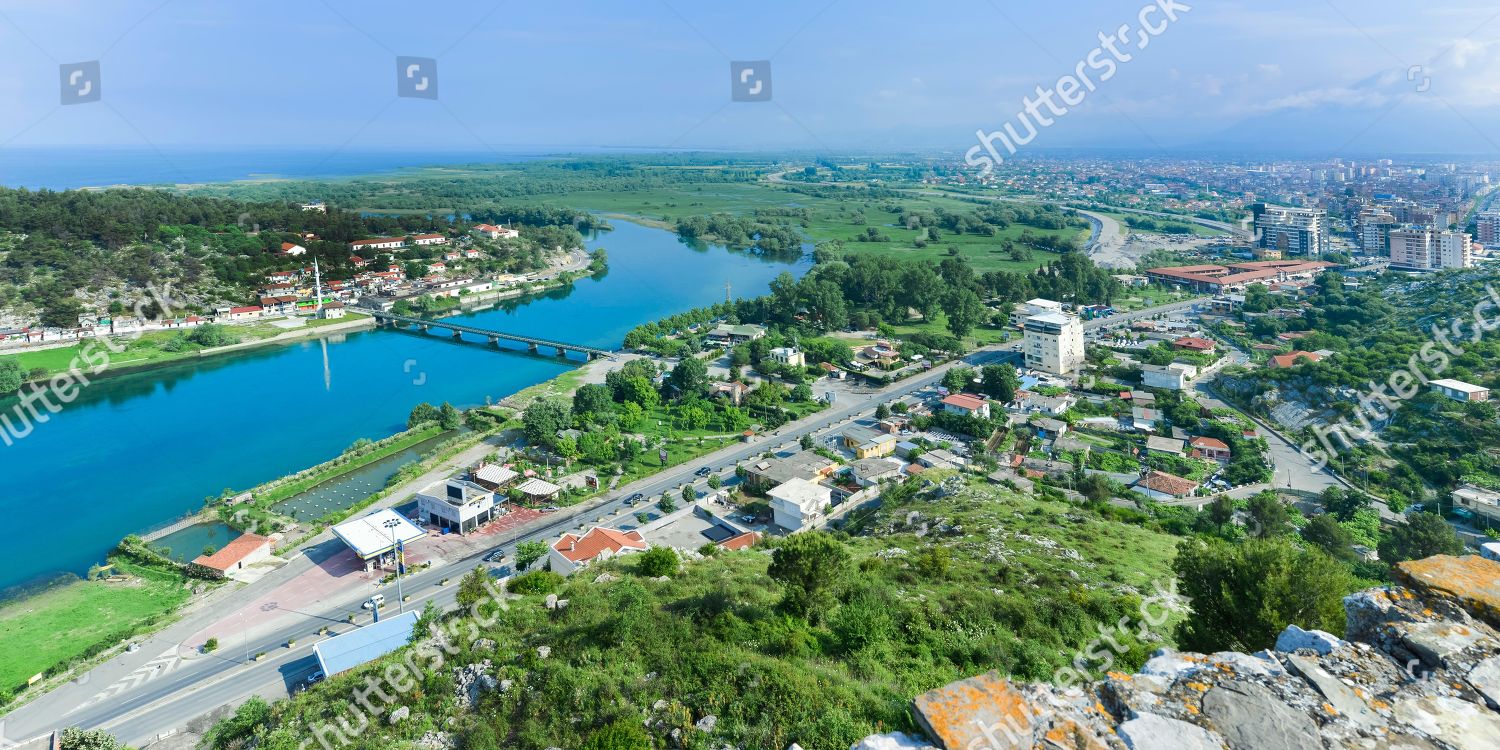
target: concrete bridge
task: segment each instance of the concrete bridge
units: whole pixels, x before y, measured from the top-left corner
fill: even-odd
[[[397,314],[390,312],[369,310],[380,326],[395,325],[408,325],[418,327],[424,332],[432,328],[438,328],[450,331],[454,339],[461,338],[464,333],[487,337],[491,344],[497,344],[502,340],[525,344],[531,352],[536,353],[543,347],[555,349],[559,357],[565,356],[569,352],[576,352],[591,360],[600,357],[613,357],[615,353],[607,350],[503,332],[456,323]]]

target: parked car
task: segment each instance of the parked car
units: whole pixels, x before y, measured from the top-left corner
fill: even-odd
[[[482,558],[484,562],[491,563],[489,562],[494,562],[504,559],[506,555],[504,549],[495,549],[487,554]]]
[[[635,493],[627,498],[623,503],[627,506],[631,506],[644,499],[644,495],[641,493]]]
[[[309,675],[306,679],[306,684],[310,686],[319,682],[325,679],[325,672],[318,670]]]
[[[373,595],[362,604],[362,607],[366,609],[372,609],[377,608],[383,605],[385,598],[383,594],[377,593]]]
[[[706,477],[712,473],[712,468],[705,466],[696,471],[694,475],[701,477]]]

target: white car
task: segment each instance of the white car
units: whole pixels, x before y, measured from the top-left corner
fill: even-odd
[[[362,604],[362,607],[366,609],[372,609],[377,608],[383,605],[385,598],[383,594],[378,593],[373,595]]]

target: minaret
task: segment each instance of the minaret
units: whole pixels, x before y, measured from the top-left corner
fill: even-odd
[[[320,270],[318,261],[315,257],[314,261],[315,279],[315,316],[321,313],[323,307],[321,287]]]
[[[726,299],[726,303],[732,303],[731,286],[730,282],[727,278],[725,283]]]

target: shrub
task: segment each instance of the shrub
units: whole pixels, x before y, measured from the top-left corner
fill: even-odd
[[[219,640],[215,637],[209,637],[203,645],[203,651],[206,653],[210,653],[218,649],[219,645]]]
[[[643,576],[655,578],[657,577],[674,575],[679,571],[680,563],[677,553],[671,548],[658,546],[649,549],[639,555],[637,570]]]
[[[520,594],[545,594],[554,592],[563,582],[563,577],[556,573],[544,570],[535,570],[510,579],[507,588],[510,592]]]

